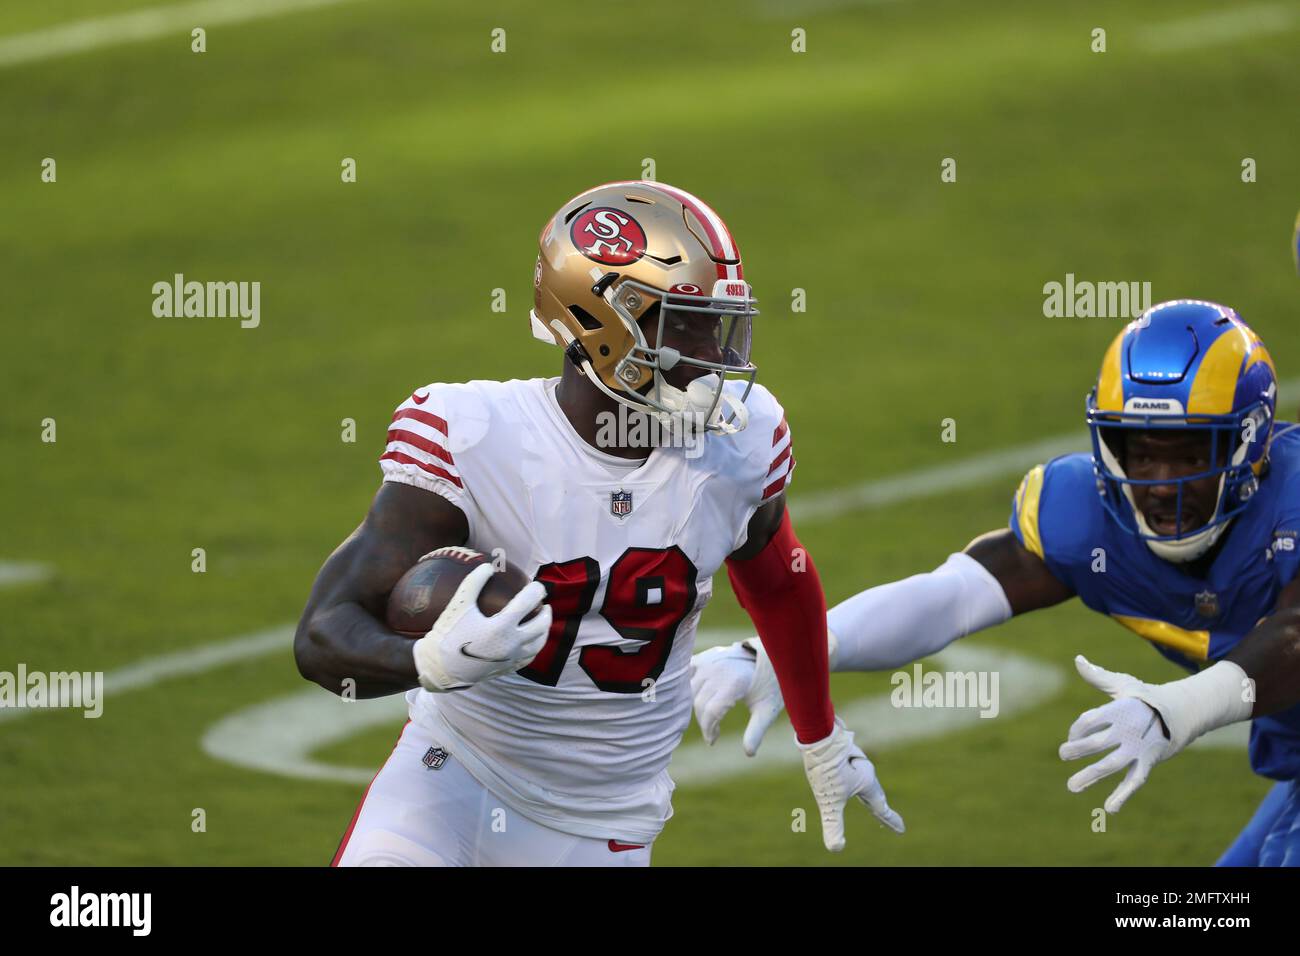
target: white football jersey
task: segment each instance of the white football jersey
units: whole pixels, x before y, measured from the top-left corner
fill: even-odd
[[[428,385],[409,397],[394,414],[381,464],[385,478],[440,494],[465,512],[469,528],[468,547],[502,557],[545,584],[554,619],[547,644],[528,668],[455,692],[435,695],[420,688],[407,693],[412,721],[441,739],[483,785],[525,816],[566,833],[649,844],[671,814],[669,759],[688,725],[691,708],[689,665],[698,618],[712,595],[712,576],[744,541],[753,512],[787,487],[795,463],[782,408],[768,390],[756,384],[748,397],[749,425],[736,435],[709,434],[693,447],[655,447],[644,461],[630,461],[604,453],[582,441],[558,406],[555,378]]]

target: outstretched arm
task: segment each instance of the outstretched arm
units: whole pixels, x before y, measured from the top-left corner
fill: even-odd
[[[828,623],[838,645],[834,670],[851,671],[893,669],[938,652],[956,639],[1004,621],[1014,615],[1057,604],[1071,597],[1074,592],[1053,575],[1041,558],[1025,548],[1010,529],[998,529],[977,538],[934,571],[868,589],[832,608]]]
[[[1127,674],[1109,672],[1077,656],[1076,665],[1082,678],[1114,699],[1081,715],[1069,729],[1068,738],[1058,751],[1064,761],[1106,754],[1072,776],[1066,786],[1075,793],[1122,769],[1128,772],[1103,804],[1107,812],[1117,812],[1144,782],[1155,765],[1174,756],[1199,737],[1219,727],[1269,714],[1300,704],[1300,581],[1292,581],[1283,591],[1275,612],[1257,624],[1225,658],[1186,679],[1151,685]]]
[[[832,608],[828,615],[829,664],[833,671],[891,670],[937,652],[960,637],[1007,620],[1010,616],[1057,604],[1074,594],[1053,575],[1041,558],[1024,547],[1010,529],[1002,529],[980,536],[934,571],[867,589]],[[704,651],[692,660],[692,689],[697,719],[707,742],[715,741],[722,717],[739,700],[744,699],[752,715],[742,743],[747,754],[754,755],[762,738],[783,707],[783,695],[768,658],[766,634],[761,641],[749,641]]]

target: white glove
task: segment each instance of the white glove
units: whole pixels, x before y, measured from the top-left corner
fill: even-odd
[[[751,715],[743,737],[743,749],[748,756],[755,756],[765,734],[785,707],[775,671],[760,639],[753,637],[746,641],[707,650],[695,655],[691,661],[691,687],[696,717],[704,738],[710,746],[717,740],[721,719],[738,701],[743,699]],[[835,667],[838,644],[835,633],[828,631],[828,653],[831,670]]]
[[[1067,782],[1068,790],[1077,793],[1103,778],[1128,767],[1128,773],[1103,804],[1106,813],[1116,813],[1133,793],[1147,780],[1152,767],[1175,753],[1170,740],[1165,737],[1160,717],[1152,707],[1136,697],[1121,695],[1111,702],[1083,713],[1070,728],[1067,741],[1058,748],[1061,759],[1072,760],[1101,753],[1112,747],[1116,748],[1112,753],[1071,776]],[[1080,667],[1080,671],[1089,682],[1104,690],[1097,681]],[[1115,675],[1096,669],[1109,676],[1137,680],[1128,675]]]
[[[751,714],[743,739],[744,750],[749,757],[755,754],[764,734],[783,709],[783,700],[774,671],[760,641],[755,638],[750,641],[712,648],[695,655],[691,660],[691,687],[696,717],[705,741],[711,746],[717,741],[721,719],[738,700],[744,700]]]
[[[480,593],[494,572],[492,564],[483,563],[467,575],[428,634],[414,642],[413,654],[421,685],[427,690],[438,693],[463,689],[481,681],[517,670],[527,665],[537,654],[545,643],[552,619],[551,606],[543,605],[538,613],[526,622],[521,620],[545,600],[545,585],[536,581],[529,583],[498,613],[488,616],[481,613],[477,601]]]
[[[1154,765],[1178,753],[1199,736],[1221,726],[1250,718],[1253,705],[1253,686],[1242,668],[1234,662],[1220,661],[1193,676],[1167,683],[1150,684],[1128,674],[1110,672],[1076,655],[1076,668],[1087,682],[1117,699],[1083,714],[1071,726],[1067,741],[1058,750],[1063,761],[1089,756],[1115,746],[1117,750],[1071,777],[1066,786],[1077,793],[1098,780],[1132,764],[1126,777],[1103,804],[1107,813],[1117,813],[1130,796],[1144,783]]]
[[[829,851],[841,851],[845,844],[843,810],[849,799],[855,796],[866,805],[881,823],[900,834],[905,830],[902,818],[888,806],[884,792],[876,777],[873,765],[854,741],[854,736],[837,716],[831,735],[813,744],[797,744],[802,753],[806,774],[820,811],[824,844]]]

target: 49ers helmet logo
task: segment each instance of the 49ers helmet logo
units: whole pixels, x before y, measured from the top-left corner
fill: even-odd
[[[644,254],[647,240],[644,230],[636,220],[620,210],[608,207],[597,207],[585,211],[572,222],[570,234],[573,243],[589,259],[605,265],[627,265],[640,259]]]

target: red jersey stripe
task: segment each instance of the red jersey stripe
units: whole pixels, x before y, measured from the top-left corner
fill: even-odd
[[[416,433],[404,429],[392,428],[387,433],[387,442],[402,442],[422,450],[441,459],[449,464],[454,466],[454,460],[451,454],[442,446]]]
[[[791,457],[792,449],[792,445],[787,445],[784,449],[773,462],[768,473],[770,475],[776,471],[787,459]]]
[[[783,490],[789,478],[789,471],[786,474],[774,481],[765,488],[762,497],[765,500]]]
[[[394,422],[406,418],[421,422],[439,431],[445,436],[449,435],[447,423],[443,418],[429,412],[413,408],[399,408],[390,421]]]
[[[788,425],[784,416],[774,432],[772,444],[774,447],[785,436],[788,431]]]
[[[390,460],[405,464],[412,464],[429,473],[447,480],[459,488],[464,488],[461,480],[455,475],[437,466],[424,462],[400,452],[386,452],[379,460]]]

